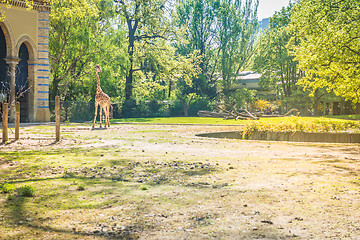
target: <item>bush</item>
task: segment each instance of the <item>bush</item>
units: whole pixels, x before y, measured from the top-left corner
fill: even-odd
[[[67,106],[67,114],[68,114],[67,118],[72,122],[78,122],[92,120],[94,117],[95,109],[94,104],[96,103],[92,102],[74,101],[76,102],[69,102],[69,106]],[[99,118],[99,107],[98,110],[98,117],[96,118]],[[63,112],[65,110],[64,106],[63,108]]]
[[[85,186],[83,185],[79,185],[77,188],[78,191],[84,191],[85,190]]]
[[[19,192],[17,193],[21,196],[28,197],[33,197],[35,194],[35,190],[32,186],[28,186],[27,185],[20,187],[17,191]]]
[[[129,100],[125,100],[123,104],[121,113],[121,117],[127,118],[128,117],[148,117],[150,112],[149,108],[144,101],[140,101],[138,104],[135,99],[131,99]]]
[[[181,101],[177,99],[175,99],[171,105],[170,108],[170,116],[175,117],[184,116],[184,112],[183,105]]]
[[[205,110],[210,111],[212,110],[211,104],[209,100],[205,98],[196,98],[190,105],[188,111],[188,116],[197,116],[197,112],[201,110]],[[184,109],[182,101],[178,99],[175,99],[170,107],[170,116],[174,117],[183,116],[184,116]]]
[[[209,100],[204,98],[198,98],[189,106],[188,113],[189,116],[197,116],[197,112],[201,110],[210,111],[212,110],[212,108]]]
[[[2,185],[1,189],[3,193],[11,193],[15,192],[16,188],[11,184],[6,183]]]
[[[149,187],[145,185],[141,185],[139,188],[140,190],[144,190],[144,191],[149,189]]]
[[[156,100],[151,100],[148,104],[149,109],[150,117],[165,117],[169,116],[169,104],[164,103]]]
[[[251,121],[246,124],[242,133],[243,139],[246,139],[251,133],[255,131],[262,132],[272,131],[273,132],[289,132],[293,133],[298,132],[351,132],[359,132],[360,127],[360,123],[355,121],[339,121],[321,118],[312,120],[309,120],[305,118],[297,117],[292,117],[280,122],[271,122]]]

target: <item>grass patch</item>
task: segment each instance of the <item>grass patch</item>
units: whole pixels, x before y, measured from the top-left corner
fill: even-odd
[[[219,118],[213,118],[191,117],[164,117],[162,118],[131,118],[117,119],[113,119],[109,120],[112,122],[131,123],[144,123],[165,124],[205,124],[224,125],[234,125],[243,124],[243,121],[239,120],[237,121],[233,119],[226,120]]]
[[[136,239],[140,238],[197,239],[253,239],[257,238],[280,239],[290,239],[289,231],[293,231],[295,223],[299,230],[299,240],[329,232],[326,238],[355,238],[359,235],[357,218],[359,214],[358,197],[359,182],[357,161],[358,148],[352,145],[319,145],[203,139],[193,136],[197,131],[217,131],[239,128],[223,126],[193,126],[119,125],[103,131],[90,131],[90,125],[63,124],[71,136],[53,145],[51,140],[43,141],[22,138],[19,146],[17,142],[0,146],[0,193],[0,212],[0,239]],[[185,123],[210,124],[209,119],[187,118]],[[31,191],[29,186],[35,187],[34,197],[26,197],[17,190]],[[242,121],[215,119],[226,124],[233,122],[243,124],[251,121]],[[265,122],[282,122],[290,118],[262,119]],[[42,132],[41,128],[30,126],[31,132]],[[180,123],[177,117],[167,123]]]
[[[341,119],[352,120],[360,120],[360,114],[356,115],[341,115],[331,116],[327,116],[327,118]]]
[[[252,121],[250,120],[238,120],[232,119],[226,120],[219,118],[195,117],[164,117],[160,118],[133,118],[113,119],[109,120],[114,123],[118,122],[121,123],[143,123],[164,124],[199,124],[222,125],[241,125]],[[360,120],[360,115],[341,115],[339,116],[313,117],[299,117],[302,119],[309,121],[315,121],[321,119],[330,119],[333,121],[343,122],[347,120]],[[289,121],[290,117],[275,117],[271,118],[260,118],[259,122],[265,122],[280,123],[285,121]]]

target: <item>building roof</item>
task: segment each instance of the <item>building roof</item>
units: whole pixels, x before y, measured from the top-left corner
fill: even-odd
[[[248,71],[250,72],[244,72],[240,73],[240,75],[236,77],[236,80],[251,80],[260,79],[262,75],[263,74],[255,73],[257,72],[252,72]]]

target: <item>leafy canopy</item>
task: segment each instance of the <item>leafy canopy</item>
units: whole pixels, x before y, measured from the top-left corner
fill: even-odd
[[[333,90],[336,94],[354,102],[360,102],[360,46],[359,42],[360,38],[360,0],[301,0],[295,7],[291,17],[290,30],[295,34],[290,45],[292,52],[296,57],[299,62],[300,68],[306,72],[305,76],[298,82],[305,87],[314,91],[317,89],[325,88],[329,91]]]

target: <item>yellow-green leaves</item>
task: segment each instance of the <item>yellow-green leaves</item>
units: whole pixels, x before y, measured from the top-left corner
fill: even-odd
[[[291,46],[293,53],[299,62],[301,69],[305,71],[306,75],[299,83],[309,89],[314,90],[325,87],[328,91],[332,90],[338,95],[355,102],[360,102],[360,6],[360,0],[349,0],[345,1],[329,0],[325,1],[317,0],[302,0],[295,7],[292,15],[290,27],[291,31],[295,34],[292,43],[300,42],[300,45],[292,44]]]
[[[53,21],[57,21],[64,18],[67,18],[68,20],[73,19],[82,19],[86,17],[92,17],[96,16],[99,12],[98,8],[97,8],[95,3],[99,1],[100,0],[90,0],[92,1],[86,0],[52,0],[51,3],[53,7],[51,12],[50,13],[50,19]]]

